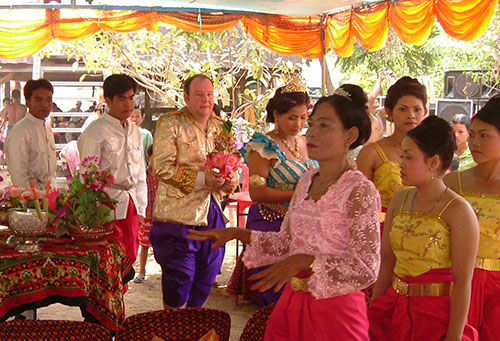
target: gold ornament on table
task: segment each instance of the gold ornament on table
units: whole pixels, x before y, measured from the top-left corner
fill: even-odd
[[[305,83],[297,76],[292,79],[288,84],[284,86],[281,92],[281,94],[286,93],[299,92],[306,93],[309,91],[308,90]]]

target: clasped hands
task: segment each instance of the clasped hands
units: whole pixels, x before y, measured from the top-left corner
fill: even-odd
[[[205,171],[205,182],[207,186],[214,190],[222,190],[228,192],[232,191],[234,188],[238,179],[237,175],[231,171],[225,179],[222,174],[211,171]]]
[[[314,256],[303,254],[294,254],[262,271],[249,277],[250,281],[257,281],[252,286],[252,290],[258,290],[262,292],[270,289],[274,287],[274,292],[278,292],[288,282],[301,271],[309,270],[311,265],[314,260]],[[233,239],[238,239],[249,245],[250,240],[250,230],[234,228],[226,228],[224,229],[215,229],[204,231],[198,231],[189,229],[188,239],[199,241],[205,241],[210,240],[215,242],[211,248],[215,250],[227,242]]]

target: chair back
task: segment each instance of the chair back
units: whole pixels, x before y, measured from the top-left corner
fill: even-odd
[[[256,312],[252,316],[247,322],[240,337],[240,341],[251,341],[264,340],[265,332],[268,320],[275,307],[276,303],[271,304],[261,308]]]
[[[246,164],[240,165],[243,172],[243,179],[242,183],[241,192],[245,192],[249,191],[249,169],[247,165]]]
[[[166,340],[198,340],[214,328],[220,341],[229,340],[231,323],[230,316],[227,312],[215,309],[205,308],[187,308],[185,309],[172,309],[155,311],[138,314],[128,317],[120,328],[115,338],[115,341],[131,340],[151,340],[154,336]]]
[[[0,340],[21,340],[25,341],[32,340],[42,341],[57,340],[102,341],[112,341],[112,337],[108,329],[100,325],[88,322],[65,320],[12,320],[6,322],[0,323]]]

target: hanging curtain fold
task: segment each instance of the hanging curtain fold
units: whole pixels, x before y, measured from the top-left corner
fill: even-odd
[[[157,30],[160,24],[169,24],[191,32],[215,32],[229,29],[241,22],[245,29],[254,39],[274,52],[285,55],[300,55],[307,58],[321,58],[321,16],[303,17],[296,17],[266,14],[254,14],[138,11],[118,10],[68,9],[0,9],[0,58],[22,58],[36,53],[46,46],[51,40],[56,39],[68,41],[82,39],[103,30],[118,32],[129,32],[142,29]],[[406,43],[420,45],[424,44],[429,37],[433,24],[437,20],[449,35],[460,40],[471,41],[484,33],[492,18],[498,4],[498,0],[400,0],[398,1],[381,1],[364,7],[354,8],[328,15],[323,23],[325,32],[325,46],[332,49],[338,55],[345,57],[352,55],[355,39],[368,50],[375,51],[383,47],[388,35],[389,27],[393,28],[401,40]]]

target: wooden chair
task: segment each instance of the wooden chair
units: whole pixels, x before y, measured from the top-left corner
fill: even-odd
[[[268,320],[270,316],[273,311],[276,304],[274,303],[261,308],[256,312],[252,316],[247,322],[240,337],[240,341],[253,341],[264,340],[265,332]]]
[[[108,329],[100,325],[88,322],[67,320],[13,320],[0,323],[0,340],[46,341],[53,340],[106,341],[111,341],[112,337]]]
[[[128,317],[120,328],[115,338],[116,341],[133,340],[151,340],[154,336],[166,340],[198,340],[214,328],[220,341],[229,340],[231,322],[230,315],[225,311],[207,308],[187,308],[185,309],[176,309],[162,310],[143,313],[138,314]]]

